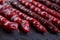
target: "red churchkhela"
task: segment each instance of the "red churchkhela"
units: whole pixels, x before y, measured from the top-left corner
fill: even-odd
[[[60,6],[56,4],[51,2],[48,0],[35,0],[47,6],[48,7],[57,11],[60,12]]]
[[[35,6],[29,2],[23,1],[25,0],[20,0],[20,3],[33,11],[35,11],[35,12],[43,17],[54,24],[55,25],[60,29],[60,20],[57,18],[44,11],[41,11],[41,9]]]
[[[50,22],[45,19],[42,17],[38,15],[34,12],[33,12],[22,5],[20,4],[21,3],[15,2],[10,3],[15,7],[19,9],[21,11],[22,11],[28,15],[33,17],[34,18],[38,19],[37,20],[48,28],[49,28],[50,31],[53,32],[57,33],[60,32],[59,29]]]
[[[0,15],[0,23],[1,25],[0,26],[5,30],[10,31],[8,32],[15,30],[19,31],[18,28],[18,24],[17,23],[8,21],[6,18]]]
[[[50,1],[60,5],[60,0],[48,0]]]
[[[21,18],[25,19],[31,23],[32,25],[33,23],[33,25],[38,31],[42,32],[46,32],[46,28],[42,25],[40,24],[42,23],[40,23],[35,19],[29,16],[28,16],[25,14],[16,9],[11,8],[13,9],[11,10],[17,13],[15,14],[18,14]]]
[[[21,19],[16,13],[9,9],[12,7],[9,5],[5,5],[7,4],[3,5],[3,11],[1,12],[4,12],[0,15],[3,15],[10,20],[15,22],[19,24],[19,28],[21,25],[22,30],[25,32],[29,32],[30,30],[29,26],[30,26],[28,21]],[[5,8],[4,9],[4,7],[5,7]]]
[[[58,12],[51,9],[40,3],[35,1],[31,2],[31,3],[43,10],[56,17],[60,19],[60,13],[58,13]]]

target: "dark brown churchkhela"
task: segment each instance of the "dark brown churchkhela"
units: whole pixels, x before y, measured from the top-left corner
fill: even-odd
[[[16,12],[21,18],[26,20],[30,22],[32,25],[33,23],[33,25],[38,31],[42,32],[46,32],[46,28],[42,25],[40,24],[42,23],[40,23],[35,19],[31,17],[30,17],[16,9],[12,9],[12,11]]]
[[[55,3],[60,5],[60,0],[48,0],[51,1]]]
[[[31,9],[33,11],[37,12],[37,14],[41,15],[43,17],[54,24],[55,25],[60,29],[60,20],[57,18],[56,18],[48,13],[44,11],[41,11],[41,9],[35,6],[28,2],[21,0],[20,1],[21,4],[26,6],[26,7]]]
[[[51,2],[47,0],[35,0],[38,1],[44,4],[50,8],[51,8],[59,12],[60,12],[60,6]]]
[[[31,17],[35,18],[48,28],[50,28],[48,29],[52,32],[58,33],[59,32],[58,28],[55,27],[57,26],[55,26],[50,22],[46,20],[40,16],[38,15],[34,12],[33,12],[30,10],[24,7],[24,6],[17,2],[11,2],[11,4],[15,7],[19,9],[19,10],[24,12],[30,16],[33,16]]]
[[[10,31],[8,32],[15,30],[19,31],[18,30],[18,24],[17,23],[8,21],[6,18],[0,15],[0,26],[5,30]]]
[[[30,31],[30,28],[29,28],[30,25],[29,25],[29,22],[20,18],[20,17],[14,12],[10,8],[13,8],[10,5],[6,5],[7,4],[3,5],[3,13],[1,15],[4,15],[6,18],[8,18],[9,20],[11,20],[19,24],[19,28],[21,26],[22,29],[24,32],[29,32]],[[5,7],[5,8],[4,8]],[[9,8],[10,7],[10,8]]]
[[[34,2],[30,2],[32,3],[36,6],[45,11],[56,17],[60,19],[60,13],[57,12],[51,9],[40,3],[35,1],[32,1]]]

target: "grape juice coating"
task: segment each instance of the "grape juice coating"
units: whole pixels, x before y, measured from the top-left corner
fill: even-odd
[[[8,21],[6,18],[0,15],[0,23],[1,25],[0,26],[5,30],[10,31],[8,32],[15,30],[19,31],[18,30],[18,24],[17,23]]]
[[[31,23],[32,25],[33,23],[33,25],[38,31],[42,32],[46,32],[46,28],[40,23],[35,19],[29,16],[28,16],[25,14],[16,9],[11,9],[18,14],[21,18],[25,19]]]
[[[57,11],[60,12],[60,6],[47,0],[36,0],[44,4],[48,7]]]
[[[20,1],[20,2],[22,5],[26,5],[25,6],[33,11],[35,11],[35,12],[43,17],[54,24],[55,25],[60,29],[60,20],[57,18],[56,18],[48,13],[44,11],[41,11],[41,9],[28,2],[21,0]]]
[[[55,32],[55,33],[59,32],[58,28],[55,26],[50,22],[46,20],[42,17],[38,15],[34,12],[33,12],[30,10],[24,7],[24,6],[17,2],[12,2],[11,4],[18,9],[22,11],[28,15],[34,17],[32,18],[36,18],[39,22],[40,20],[40,24],[41,23],[46,26],[46,27],[50,29],[50,31]]]
[[[30,32],[30,26],[31,26],[37,30],[38,31],[44,33],[48,30],[47,29],[51,32],[56,33],[60,33],[60,12],[59,14],[60,10],[60,6],[59,3],[60,5],[59,0],[0,0],[0,25],[2,28],[3,29],[9,31],[15,31],[13,30],[19,31],[19,28],[22,32],[23,31],[27,33],[28,32]]]
[[[15,22],[19,24],[24,32],[29,32],[30,30],[29,26],[30,26],[28,21],[21,19],[16,13],[11,10],[10,11],[10,7],[9,9],[10,5],[6,5],[5,8],[3,6],[3,11],[2,15],[3,15],[10,20]],[[11,8],[12,8],[12,7],[11,6]]]

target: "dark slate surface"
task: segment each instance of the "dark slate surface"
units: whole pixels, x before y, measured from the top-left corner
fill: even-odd
[[[60,34],[54,34],[47,32],[43,34],[42,34],[33,29],[30,29],[32,30],[28,33],[27,34],[22,32],[18,33],[19,32],[14,31],[11,33],[6,32],[2,30],[0,30],[0,40],[60,40]]]

